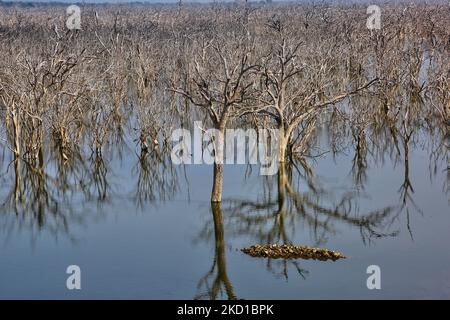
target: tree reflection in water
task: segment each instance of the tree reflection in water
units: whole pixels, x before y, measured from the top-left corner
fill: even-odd
[[[1,223],[0,227],[4,234],[10,234],[28,228],[34,241],[44,229],[55,237],[63,235],[74,241],[75,237],[70,231],[70,226],[87,225],[89,219],[103,212],[102,207],[106,204],[111,204],[114,197],[124,198],[128,196],[122,187],[118,189],[116,185],[111,185],[111,176],[114,176],[111,169],[112,161],[106,158],[121,158],[121,152],[116,149],[109,151],[117,154],[108,153],[106,157],[99,150],[86,156],[78,148],[72,148],[70,154],[61,152],[60,148],[49,149],[47,158],[41,149],[39,161],[35,163],[28,162],[23,159],[15,158],[8,164],[4,166],[5,170],[0,177],[3,186],[10,187],[1,191],[6,193],[0,204]],[[136,188],[133,195],[138,207],[142,208],[143,204],[171,199],[178,189],[178,178],[173,166],[166,155],[161,155],[155,151],[141,155],[131,173],[137,173]],[[1,162],[8,163],[7,158],[3,157]],[[94,210],[91,205],[95,206]]]
[[[320,188],[311,176],[312,173],[310,167],[305,170],[309,176],[309,187],[306,192],[292,186],[293,165],[281,165],[277,177],[277,191],[275,196],[272,192],[271,179],[266,179],[263,196],[261,200],[226,199],[223,210],[226,222],[226,231],[231,236],[250,236],[259,244],[292,244],[300,223],[305,223],[312,232],[315,245],[326,244],[328,235],[336,233],[335,223],[342,223],[360,229],[362,241],[389,236],[395,236],[398,232],[383,233],[387,220],[394,207],[387,207],[364,214],[358,212],[358,201],[357,194],[348,193],[343,195],[337,202],[327,205],[326,203],[332,196]],[[301,277],[305,278],[309,271],[301,267],[298,260],[267,259],[267,268],[277,276],[288,278],[288,266],[291,265]]]
[[[409,108],[418,108],[418,104],[410,100],[410,106],[406,108],[406,117],[401,121],[384,119],[384,125],[379,127],[371,127],[362,122],[359,130],[357,126],[352,128],[353,134],[349,136],[355,141],[349,145],[354,147],[352,162],[352,173],[354,188],[349,187],[350,191],[340,195],[334,194],[334,190],[327,190],[305,158],[292,154],[290,162],[280,165],[276,179],[269,177],[262,178],[262,191],[257,200],[242,198],[225,199],[222,204],[223,224],[228,239],[236,237],[249,237],[259,244],[292,244],[300,225],[306,225],[311,234],[314,245],[325,245],[330,235],[337,234],[339,226],[346,225],[359,230],[362,242],[366,244],[380,238],[397,236],[400,232],[395,223],[403,212],[406,216],[406,227],[412,238],[413,234],[410,224],[412,209],[416,212],[423,213],[414,200],[414,190],[410,175],[410,149],[424,148],[424,140],[429,142],[431,150],[430,162],[430,177],[440,173],[431,168],[442,168],[444,163],[448,163],[448,147],[442,137],[445,127],[436,126],[436,132],[430,132],[430,126],[420,126],[412,120],[407,118]],[[386,155],[395,167],[398,162],[403,168],[403,181],[399,189],[399,202],[367,212],[362,211],[360,204],[365,195],[364,191],[369,181],[367,171],[379,164],[384,164]],[[267,270],[287,280],[289,265],[303,278],[309,273],[296,261],[267,259]],[[200,233],[200,237],[206,240],[211,237],[211,223],[206,223]],[[340,146],[330,146],[334,150],[342,149],[345,139],[337,137],[340,133],[338,129],[329,139],[340,142]],[[217,258],[216,252],[213,268],[200,282],[204,284],[214,271],[215,262]],[[215,283],[220,285],[222,277],[219,271]],[[216,217],[213,216],[216,241],[217,239]],[[218,294],[211,294],[209,298],[215,298]],[[332,127],[333,123],[328,123],[328,128]],[[340,130],[347,130],[342,125]]]
[[[228,276],[227,269],[225,250],[224,227],[221,203],[217,203],[211,202],[211,210],[213,218],[215,246],[213,262],[209,271],[198,281],[198,289],[206,292],[199,294],[194,298],[199,299],[207,298],[214,300],[225,296],[226,294],[227,299],[232,300],[236,299],[231,282]]]
[[[175,195],[179,188],[178,181],[178,174],[169,158],[170,153],[169,150],[162,152],[154,149],[150,152],[145,151],[140,154],[137,162],[131,173],[137,177],[136,185],[133,192],[137,207],[142,208],[145,204],[149,202],[170,200]]]
[[[347,148],[345,139],[353,139],[348,145],[353,149],[351,172],[353,183],[348,192],[339,193],[327,187],[304,157],[291,153],[289,162],[280,165],[278,174],[274,177],[261,178],[261,194],[257,199],[237,198],[225,199],[222,204],[211,204],[211,217],[200,232],[200,239],[210,241],[214,232],[214,255],[211,267],[198,283],[198,299],[236,298],[227,270],[225,238],[248,237],[259,244],[293,244],[300,226],[305,226],[310,233],[314,245],[325,245],[330,237],[339,231],[338,226],[344,225],[359,230],[363,242],[368,243],[377,239],[396,236],[398,232],[395,223],[402,213],[406,214],[407,228],[412,238],[413,232],[410,226],[413,211],[422,212],[414,199],[414,186],[411,176],[411,153],[418,148],[428,148],[430,156],[430,180],[441,174],[445,175],[443,190],[447,195],[450,191],[449,148],[449,136],[445,125],[430,125],[418,124],[407,116],[412,113],[407,107],[402,117],[391,119],[385,115],[380,115],[379,126],[372,126],[361,117],[357,117],[358,123],[351,125],[351,135],[345,134],[349,128],[344,122],[351,124],[356,120],[347,118],[343,123],[339,114],[333,113],[326,124],[331,150],[338,154]],[[6,185],[9,189],[0,206],[1,220],[0,228],[6,234],[26,228],[30,229],[33,238],[38,237],[40,231],[45,230],[56,236],[63,234],[74,240],[70,229],[71,225],[88,225],[89,209],[85,204],[90,201],[100,206],[111,201],[117,189],[111,184],[112,168],[112,159],[121,158],[124,152],[119,151],[114,157],[111,150],[105,155],[99,149],[88,156],[74,146],[69,152],[56,146],[47,151],[42,148],[36,161],[29,162],[25,159],[13,158],[11,162],[3,155],[2,162],[5,169],[1,177],[3,192]],[[179,191],[178,176],[181,172],[174,168],[170,160],[170,148],[166,144],[160,149],[144,150],[134,159],[135,163],[130,174],[136,178],[131,197],[135,200],[136,208],[144,208],[144,204],[171,199]],[[385,164],[387,158],[389,162],[402,167],[403,180],[399,188],[399,203],[366,212],[361,211],[361,200],[370,177],[369,171],[377,164]],[[300,260],[267,259],[267,269],[278,277],[288,279],[290,267],[304,279],[309,273],[302,267]],[[312,145],[304,149],[304,153],[311,153]],[[120,196],[124,196],[125,190],[120,188]],[[410,108],[419,108],[412,101]]]

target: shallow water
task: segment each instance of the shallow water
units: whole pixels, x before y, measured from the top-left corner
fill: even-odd
[[[3,160],[0,192],[2,207],[0,215],[0,298],[75,299],[87,298],[190,299],[195,298],[214,299],[399,298],[448,298],[450,294],[450,252],[447,247],[450,240],[450,219],[447,165],[445,161],[430,162],[430,151],[418,144],[409,148],[408,174],[411,187],[405,188],[405,162],[399,157],[384,157],[384,161],[369,159],[364,183],[355,184],[352,174],[353,150],[347,149],[333,157],[330,152],[310,163],[314,176],[316,192],[309,186],[306,179],[294,174],[291,192],[287,194],[283,211],[279,208],[276,176],[271,178],[259,176],[257,168],[240,165],[225,166],[224,201],[221,207],[212,209],[209,200],[213,167],[206,165],[177,166],[173,174],[155,172],[148,180],[132,147],[125,147],[121,155],[116,152],[104,158],[100,170],[95,170],[94,162],[86,162],[76,175],[67,173],[69,183],[63,185],[57,178],[63,176],[51,162],[47,163],[46,176],[27,189],[28,207],[14,211],[14,167]],[[334,262],[266,260],[247,256],[239,250],[243,247],[262,243],[288,243],[321,247],[342,252],[348,258]],[[66,290],[66,267],[75,264],[81,267],[82,290]],[[381,269],[381,290],[367,290],[368,265],[378,265]],[[29,196],[33,190],[38,190],[36,200]],[[22,177],[24,183],[34,181],[29,177]]]

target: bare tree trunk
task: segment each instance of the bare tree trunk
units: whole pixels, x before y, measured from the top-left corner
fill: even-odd
[[[279,128],[279,155],[278,153],[279,158],[279,162],[283,164],[284,162],[285,164],[286,156],[286,152],[288,140],[289,140],[285,133],[283,128]]]
[[[211,198],[211,202],[221,202],[222,200],[222,192],[223,178],[224,164],[214,163],[214,170],[213,185]]]
[[[279,163],[278,174],[278,212],[281,213],[284,209],[285,205],[286,191],[286,185],[287,179],[285,169],[285,165],[284,161]]]
[[[14,130],[14,157],[19,160],[20,156],[20,122],[18,118],[18,114],[17,110],[12,110],[12,119]]]
[[[15,153],[14,158],[15,179],[14,199],[15,201],[15,213],[18,214],[19,212],[20,204],[24,203],[23,202],[22,184],[21,173],[21,166],[20,159]]]
[[[213,185],[211,197],[211,202],[221,202],[222,200],[223,175],[224,171],[224,159],[223,155],[224,141],[224,136],[225,130],[224,126],[219,126],[219,135],[218,139],[215,143],[215,151],[214,149],[215,155],[214,167],[213,180]]]

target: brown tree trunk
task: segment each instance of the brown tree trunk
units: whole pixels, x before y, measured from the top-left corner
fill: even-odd
[[[214,163],[214,170],[213,185],[211,197],[211,202],[221,202],[222,200],[222,192],[223,178],[224,164]]]
[[[215,156],[213,178],[213,184],[211,198],[211,202],[221,202],[222,200],[223,172],[224,174],[224,158],[223,154],[224,144],[224,136],[225,130],[224,126],[220,126],[218,130],[219,130],[220,135],[217,140],[215,144]]]
[[[278,212],[280,213],[284,210],[286,194],[286,178],[287,180],[285,169],[285,165],[284,161],[279,163],[278,174]]]
[[[15,179],[15,188],[14,192],[15,208],[15,213],[18,214],[19,212],[20,206],[23,202],[22,184],[21,173],[21,164],[20,159],[18,156],[14,155],[14,159]]]
[[[284,130],[280,129],[279,132],[279,155],[278,153],[279,158],[280,159],[278,159],[280,163],[284,163],[286,159],[286,152],[288,139],[284,132]]]
[[[20,121],[18,118],[18,112],[17,110],[13,110],[12,113],[12,119],[14,130],[14,157],[17,159],[21,158],[20,157],[21,150],[20,149],[20,129],[21,131],[20,125]]]

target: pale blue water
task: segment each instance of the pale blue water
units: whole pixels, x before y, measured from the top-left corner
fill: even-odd
[[[284,272],[283,260],[271,261],[246,256],[239,249],[253,244],[282,241],[280,224],[276,223],[276,176],[269,185],[255,167],[250,177],[245,177],[246,166],[225,166],[223,217],[225,271],[235,297],[245,299],[371,298],[450,298],[450,220],[448,180],[445,161],[437,162],[436,174],[430,172],[429,149],[410,146],[409,175],[414,191],[406,202],[409,210],[401,207],[402,202],[400,188],[404,180],[404,167],[401,158],[396,162],[386,156],[385,162],[370,160],[364,190],[353,196],[351,213],[339,218],[308,209],[308,217],[288,204],[283,225],[286,239],[294,244],[313,245],[340,251],[349,258],[333,262],[297,260],[302,271],[300,275],[291,261]],[[89,196],[82,194],[79,187],[63,200],[61,190],[56,202],[45,206],[43,223],[38,227],[38,217],[29,209],[17,215],[10,205],[4,205],[0,213],[0,299],[47,298],[77,299],[84,298],[102,299],[106,298],[173,299],[214,298],[207,290],[219,278],[217,265],[212,270],[215,254],[215,228],[209,201],[213,167],[206,165],[177,167],[176,192],[162,192],[152,200],[137,201],[136,186],[139,175],[136,153],[127,150],[120,159],[115,155],[106,160],[108,188],[104,199],[99,200],[98,189],[92,187]],[[295,179],[292,185],[299,194],[309,193],[308,199],[328,208],[334,208],[344,195],[356,191],[351,172],[353,155],[350,148],[333,159],[330,153],[315,161],[310,161],[315,177],[325,193],[313,196],[304,179]],[[386,207],[393,209],[373,231],[387,235],[378,237],[351,222],[371,211]],[[70,291],[66,287],[66,267],[73,264],[79,265],[82,273],[82,289]],[[381,290],[368,290],[366,286],[366,267],[377,264],[381,269]],[[0,195],[1,204],[13,187],[13,167],[1,179]],[[249,204],[272,203],[270,208],[249,209]],[[228,299],[221,281],[221,290],[215,298]],[[151,185],[159,188],[162,184],[153,178]],[[326,229],[319,227],[317,221],[326,222]],[[9,162],[5,160],[2,167],[5,173]],[[171,179],[166,175],[165,184],[170,185]],[[49,181],[49,190],[56,190]]]

